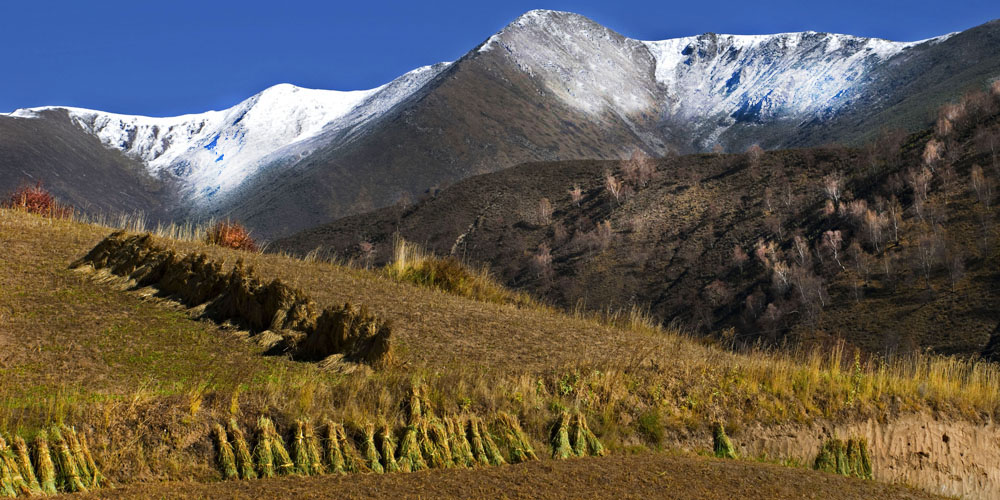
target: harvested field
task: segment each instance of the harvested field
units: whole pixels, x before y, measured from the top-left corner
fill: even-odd
[[[74,497],[82,499],[132,499],[149,498],[172,499],[248,499],[265,498],[293,500],[331,498],[369,499],[375,498],[450,499],[482,498],[511,499],[644,499],[648,498],[726,500],[737,498],[751,498],[764,500],[820,498],[831,500],[866,499],[937,499],[941,497],[902,486],[878,483],[807,470],[756,462],[711,459],[699,456],[648,453],[642,454],[555,461],[532,462],[515,465],[469,470],[434,470],[405,474],[302,477],[203,484],[184,482],[138,485]]]

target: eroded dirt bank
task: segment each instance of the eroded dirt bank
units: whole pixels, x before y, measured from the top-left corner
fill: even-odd
[[[974,500],[990,500],[1000,497],[1000,428],[995,423],[975,424],[967,422],[939,420],[926,413],[902,417],[883,424],[874,420],[857,423],[843,424],[819,423],[807,426],[792,425],[764,428],[759,426],[746,428],[732,437],[744,456],[795,460],[811,466],[822,443],[832,437],[845,439],[856,435],[868,439],[871,450],[875,480],[884,482],[908,484],[936,494],[959,497]]]

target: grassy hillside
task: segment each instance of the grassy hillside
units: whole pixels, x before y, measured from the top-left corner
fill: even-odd
[[[431,288],[396,282],[380,273],[268,254],[251,254],[190,241],[156,238],[157,243],[185,252],[202,252],[229,267],[242,257],[262,275],[295,285],[323,306],[347,300],[364,304],[393,322],[396,363],[380,371],[361,369],[348,373],[264,353],[249,333],[197,319],[168,297],[155,297],[149,289],[127,290],[123,280],[67,268],[112,230],[104,227],[1,210],[0,238],[7,252],[0,273],[4,357],[0,430],[28,438],[52,423],[68,423],[89,434],[99,463],[116,484],[165,479],[209,480],[219,477],[209,430],[213,424],[235,416],[244,428],[253,429],[257,415],[269,415],[285,433],[296,419],[404,424],[412,386],[426,386],[430,406],[441,415],[489,415],[501,409],[516,415],[543,456],[550,427],[562,411],[579,409],[590,419],[592,429],[611,451],[664,447],[676,436],[703,436],[704,449],[711,448],[710,424],[720,420],[736,435],[754,426],[827,420],[886,419],[931,409],[941,417],[976,421],[996,415],[999,409],[996,368],[943,358],[905,358],[886,364],[852,363],[850,353],[732,354],[671,332],[646,327],[618,328],[588,317],[574,317],[532,304],[513,305],[473,300]]]
[[[333,255],[375,265],[392,260],[392,243],[398,236],[423,245],[434,253],[489,267],[502,282],[565,309],[583,308],[590,310],[646,308],[658,319],[737,345],[768,344],[829,345],[842,340],[871,354],[912,352],[927,348],[942,354],[979,355],[1000,323],[998,214],[995,200],[1000,171],[996,153],[1000,139],[1000,87],[990,93],[976,92],[941,110],[950,130],[929,130],[916,134],[886,133],[862,149],[831,147],[724,155],[696,155],[652,160],[639,156],[627,162],[576,161],[525,165],[494,174],[472,178],[410,206],[398,206],[337,221],[273,243],[272,247],[300,254]],[[928,163],[924,154],[930,144],[937,144],[937,155]],[[617,198],[607,184],[609,174],[622,190]],[[973,186],[973,169],[979,167],[980,189]]]

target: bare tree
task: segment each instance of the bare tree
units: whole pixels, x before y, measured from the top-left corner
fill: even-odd
[[[747,158],[752,169],[757,169],[760,165],[760,161],[765,151],[756,143],[749,147],[746,153]]]
[[[583,197],[583,191],[579,185],[574,185],[573,188],[568,191],[572,202],[578,207],[579,207]]]
[[[808,244],[804,237],[798,234],[793,237],[793,248],[796,261],[799,266],[806,267],[810,262],[811,257]]]
[[[957,246],[949,251],[947,263],[952,290],[954,290],[958,283],[965,274],[965,256],[962,248]]]
[[[375,250],[374,244],[369,241],[365,240],[366,241],[361,241],[358,245],[359,250],[363,259],[365,263],[365,269],[369,269],[371,265],[374,256]]]
[[[943,244],[940,236],[937,231],[929,231],[919,235],[916,248],[918,262],[925,279],[926,286],[930,289],[930,277],[931,273],[941,260],[943,249]]]
[[[827,175],[823,179],[823,190],[827,197],[835,203],[839,203],[842,194],[843,182],[843,175],[838,171]]]
[[[931,139],[926,145],[922,157],[925,165],[933,172],[938,162],[941,160],[944,148],[944,144],[936,139]]]
[[[616,202],[620,202],[623,192],[623,184],[610,171],[605,173],[605,187],[609,193],[613,196]]]
[[[991,179],[985,177],[982,167],[977,164],[972,166],[970,173],[970,184],[980,203],[987,209],[989,209],[993,196],[993,188]]]
[[[829,230],[823,233],[823,243],[825,248],[829,251],[836,262],[841,268],[842,270],[846,269],[839,259],[839,253],[843,243],[843,237],[840,230]]]
[[[605,250],[609,247],[612,240],[613,234],[610,221],[606,220],[605,221],[598,223],[593,233],[599,249]]]
[[[913,191],[916,198],[926,201],[932,177],[932,172],[926,168],[910,168],[906,174],[906,181]]]
[[[732,255],[732,259],[733,263],[737,266],[742,275],[744,264],[750,259],[740,245],[734,245]]]
[[[880,213],[874,210],[869,209],[865,212],[864,223],[869,242],[874,246],[876,252],[881,252],[881,246],[884,241],[884,232],[890,224],[888,216],[884,213]]]
[[[890,224],[893,230],[893,242],[899,242],[899,230],[902,220],[903,209],[901,204],[895,195],[892,195],[886,205],[886,212]]]
[[[552,223],[553,208],[551,203],[548,199],[543,197],[539,200],[537,210],[538,220],[541,225],[548,225]]]
[[[778,260],[771,266],[772,276],[772,283],[778,295],[783,294],[789,287],[791,279],[791,268],[783,261]]]
[[[552,259],[551,250],[545,241],[539,244],[536,252],[532,257],[532,265],[538,277],[549,278],[552,274]]]
[[[631,184],[636,190],[646,187],[653,177],[655,173],[655,161],[641,149],[635,148],[629,159],[622,162],[620,168],[624,182]]]

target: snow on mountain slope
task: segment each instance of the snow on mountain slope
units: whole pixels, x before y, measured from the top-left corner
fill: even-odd
[[[738,121],[759,121],[778,116],[796,116],[822,114],[847,104],[867,71],[908,48],[923,42],[897,42],[844,35],[810,32],[769,35],[720,35],[712,34],[658,41],[644,42],[657,60],[656,79],[665,87],[673,114],[686,118],[728,114]]]
[[[502,52],[526,72],[538,77],[557,98],[577,109],[599,114],[610,112],[622,118],[657,113],[665,122],[691,124],[691,129],[709,133],[703,144],[710,144],[728,128],[737,123],[762,123],[776,119],[803,120],[828,117],[851,102],[864,88],[866,75],[893,57],[920,43],[945,40],[950,35],[916,42],[898,42],[847,35],[809,32],[762,35],[719,35],[713,33],[659,41],[642,41],[624,37],[582,16],[566,12],[535,10],[523,15],[481,45],[478,53]],[[649,57],[653,60],[652,78],[646,74]]]
[[[46,109],[63,109],[84,130],[98,137],[102,143],[144,163],[153,176],[169,174],[182,180],[185,195],[198,204],[206,204],[231,192],[269,163],[301,153],[301,145],[321,134],[355,127],[386,112],[446,67],[447,63],[417,69],[383,86],[369,90],[345,92],[307,89],[288,84],[273,86],[227,110],[163,118],[123,115],[85,109],[52,107],[19,109],[8,116],[33,119]]]

